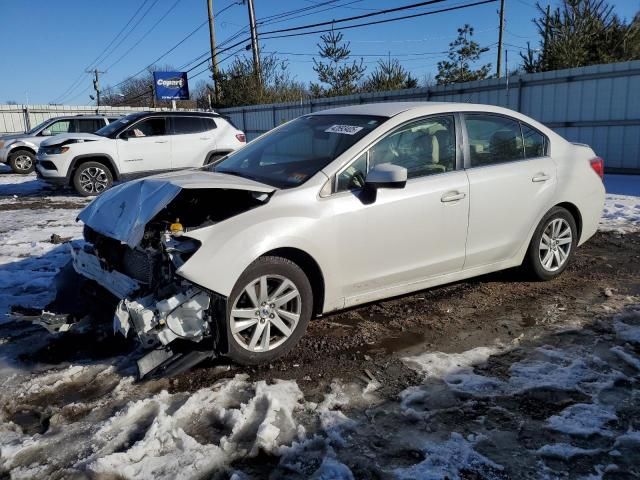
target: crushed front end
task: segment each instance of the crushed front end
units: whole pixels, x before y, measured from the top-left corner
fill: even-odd
[[[99,197],[80,214],[79,219],[85,222],[84,240],[71,243],[73,269],[81,276],[96,283],[119,300],[113,316],[114,332],[125,336],[136,335],[142,347],[150,351],[138,363],[140,378],[152,373],[175,373],[195,365],[205,358],[213,356],[223,348],[227,336],[223,333],[226,298],[182,278],[177,272],[200,247],[200,243],[187,235],[190,231],[210,226],[267,202],[270,194],[256,187],[244,189],[237,186],[222,189],[219,181],[215,188],[182,188],[174,182],[155,180],[149,185],[144,180],[119,187],[120,192],[106,191],[107,198]]]

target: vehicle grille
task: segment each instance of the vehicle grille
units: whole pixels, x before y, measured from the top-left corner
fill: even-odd
[[[140,250],[127,248],[126,247],[122,260],[123,273],[140,282],[148,285],[152,283],[155,275],[158,271],[160,258],[159,255]]]

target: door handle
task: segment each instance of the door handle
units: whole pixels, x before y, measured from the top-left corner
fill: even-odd
[[[449,192],[447,193],[441,197],[441,202],[452,202],[460,200],[466,197],[466,194],[461,192]]]
[[[163,144],[164,143],[168,143],[168,140],[156,140],[155,143]]]
[[[533,182],[544,182],[550,179],[551,177],[548,175],[544,173],[538,173],[540,174],[536,174],[532,179]]]

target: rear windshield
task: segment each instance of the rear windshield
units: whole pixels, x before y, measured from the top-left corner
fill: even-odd
[[[291,188],[303,183],[330,163],[346,150],[385,121],[387,117],[356,115],[313,115],[298,118],[279,128],[259,138],[210,167],[218,172],[245,177],[280,188]]]

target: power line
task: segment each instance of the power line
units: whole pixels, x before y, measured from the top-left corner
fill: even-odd
[[[130,24],[144,6],[149,0],[144,0],[144,1],[131,17],[121,30],[116,35],[110,42],[92,62],[88,64],[85,70],[91,68],[113,44],[117,39],[124,31]],[[65,90],[62,94],[54,98],[52,102],[55,104],[56,100],[64,98],[76,85],[84,76],[85,72],[83,71],[77,79],[72,82],[71,86]]]
[[[131,35],[153,8],[157,4],[158,0],[154,0],[152,4],[145,10],[135,23],[124,35],[113,48],[102,57],[96,64],[103,62],[118,49],[127,38]],[[146,4],[148,0],[145,0],[143,4]],[[61,104],[64,99],[65,98],[61,99]]]
[[[443,2],[447,0],[430,0],[405,6],[386,9],[350,17],[347,17],[338,19],[334,19],[330,21],[320,22],[303,26],[293,27],[278,30],[274,30],[270,32],[265,32],[266,34],[273,33],[279,33],[317,27],[327,25],[334,25],[337,23],[347,22],[371,17],[415,8]]]
[[[116,60],[107,67],[107,70],[109,70],[118,63],[124,58],[144,40],[179,4],[180,0],[176,0],[173,4],[164,14],[160,19],[156,21],[152,27],[135,43],[127,49],[127,51]]]
[[[498,0],[482,0],[472,3],[464,4],[425,12],[386,19],[339,27],[338,30],[344,30],[392,22],[405,19],[414,18],[452,11],[495,2]],[[275,32],[262,32],[262,38],[265,39],[282,38],[329,32],[335,29],[332,28],[330,29],[325,29],[281,35],[276,35],[269,37],[264,36]]]

